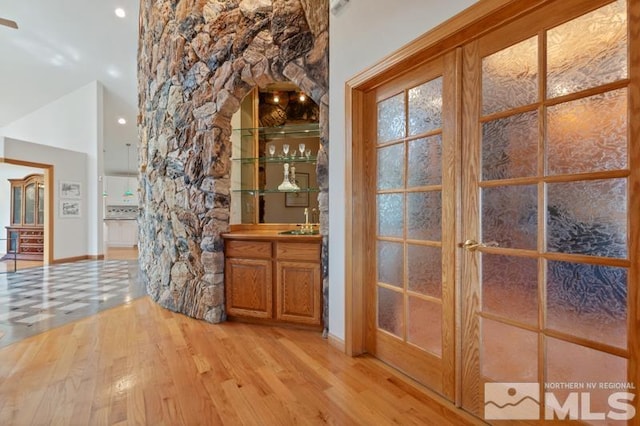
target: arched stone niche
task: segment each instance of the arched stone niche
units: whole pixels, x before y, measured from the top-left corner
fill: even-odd
[[[279,81],[292,81],[308,94],[320,107],[321,146],[317,164],[321,229],[323,237],[323,269],[325,314],[327,297],[328,139],[328,0],[140,0],[140,37],[138,54],[139,120],[139,185],[141,203],[139,244],[141,275],[152,298],[163,307],[214,323],[224,320],[224,255],[221,234],[229,230],[230,187],[231,117],[240,107],[240,102],[251,89]]]

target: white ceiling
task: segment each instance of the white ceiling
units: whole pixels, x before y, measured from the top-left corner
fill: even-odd
[[[105,174],[121,174],[127,172],[127,142],[135,147],[137,143],[137,130],[136,126],[137,106],[136,58],[138,37],[138,0],[1,0],[0,5],[0,17],[17,21],[18,30],[0,26],[0,128],[33,111],[95,80],[101,81],[105,88],[104,120],[105,151],[104,156]],[[117,7],[123,8],[128,15],[123,19],[116,17],[114,12]],[[128,121],[125,126],[117,124],[118,117],[123,117]]]

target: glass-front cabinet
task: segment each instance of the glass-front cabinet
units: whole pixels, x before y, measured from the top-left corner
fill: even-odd
[[[252,92],[244,99],[232,136],[233,147],[232,184],[232,223],[252,224],[269,223],[301,223],[308,219],[312,223],[317,222],[318,202],[318,187],[316,175],[316,162],[319,145],[319,124],[312,114],[299,112],[318,109],[311,99],[305,98],[302,102],[298,91],[281,91],[279,97],[271,92]],[[274,95],[279,102],[274,102]]]
[[[44,249],[45,195],[44,180],[43,174],[32,174],[20,179],[9,179],[11,186],[11,225],[6,227],[7,243],[7,254],[4,258],[31,260],[42,260]]]

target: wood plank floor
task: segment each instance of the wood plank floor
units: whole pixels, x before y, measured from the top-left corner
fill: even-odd
[[[105,250],[105,260],[134,260],[138,259],[138,251],[137,247],[107,247]]]
[[[317,332],[237,323],[213,325],[164,310],[144,296],[131,303],[21,341],[0,350],[0,425],[115,425],[136,424],[159,425],[307,425],[323,424],[344,425],[453,425],[480,424],[476,420],[428,395],[410,380],[397,374],[380,362],[369,357],[349,358],[329,345]]]

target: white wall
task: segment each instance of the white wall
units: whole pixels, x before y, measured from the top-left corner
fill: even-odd
[[[88,249],[88,223],[90,219],[86,209],[88,199],[87,182],[87,154],[13,139],[0,137],[0,157],[43,164],[53,165],[54,189],[53,206],[53,227],[54,239],[53,246],[54,260],[87,255]],[[58,190],[60,181],[80,182],[82,186],[81,211],[81,218],[61,218],[58,211],[59,205]]]
[[[78,255],[99,255],[103,252],[102,209],[102,183],[100,177],[103,173],[102,157],[103,153],[103,85],[95,81],[78,89],[0,129],[0,136],[30,142],[37,144],[86,154],[83,166],[88,171],[84,186],[87,197],[84,203],[83,217],[88,220],[85,234],[87,252]],[[19,158],[28,161],[36,161],[29,158]]]
[[[345,82],[354,76],[424,33],[476,2],[471,0],[450,0],[445,2],[433,0],[404,0],[393,2],[385,0],[352,0],[335,15],[330,15],[330,116],[329,184],[330,192],[329,225],[330,244],[329,255],[329,333],[340,339],[344,339],[345,333],[345,189],[344,183],[345,169]]]
[[[11,188],[10,182],[7,179],[20,179],[31,174],[44,174],[42,169],[14,165],[10,164],[0,163],[0,239],[5,239],[7,236],[5,227],[10,225]],[[5,248],[4,247],[5,241],[0,241],[0,253],[4,253]]]

